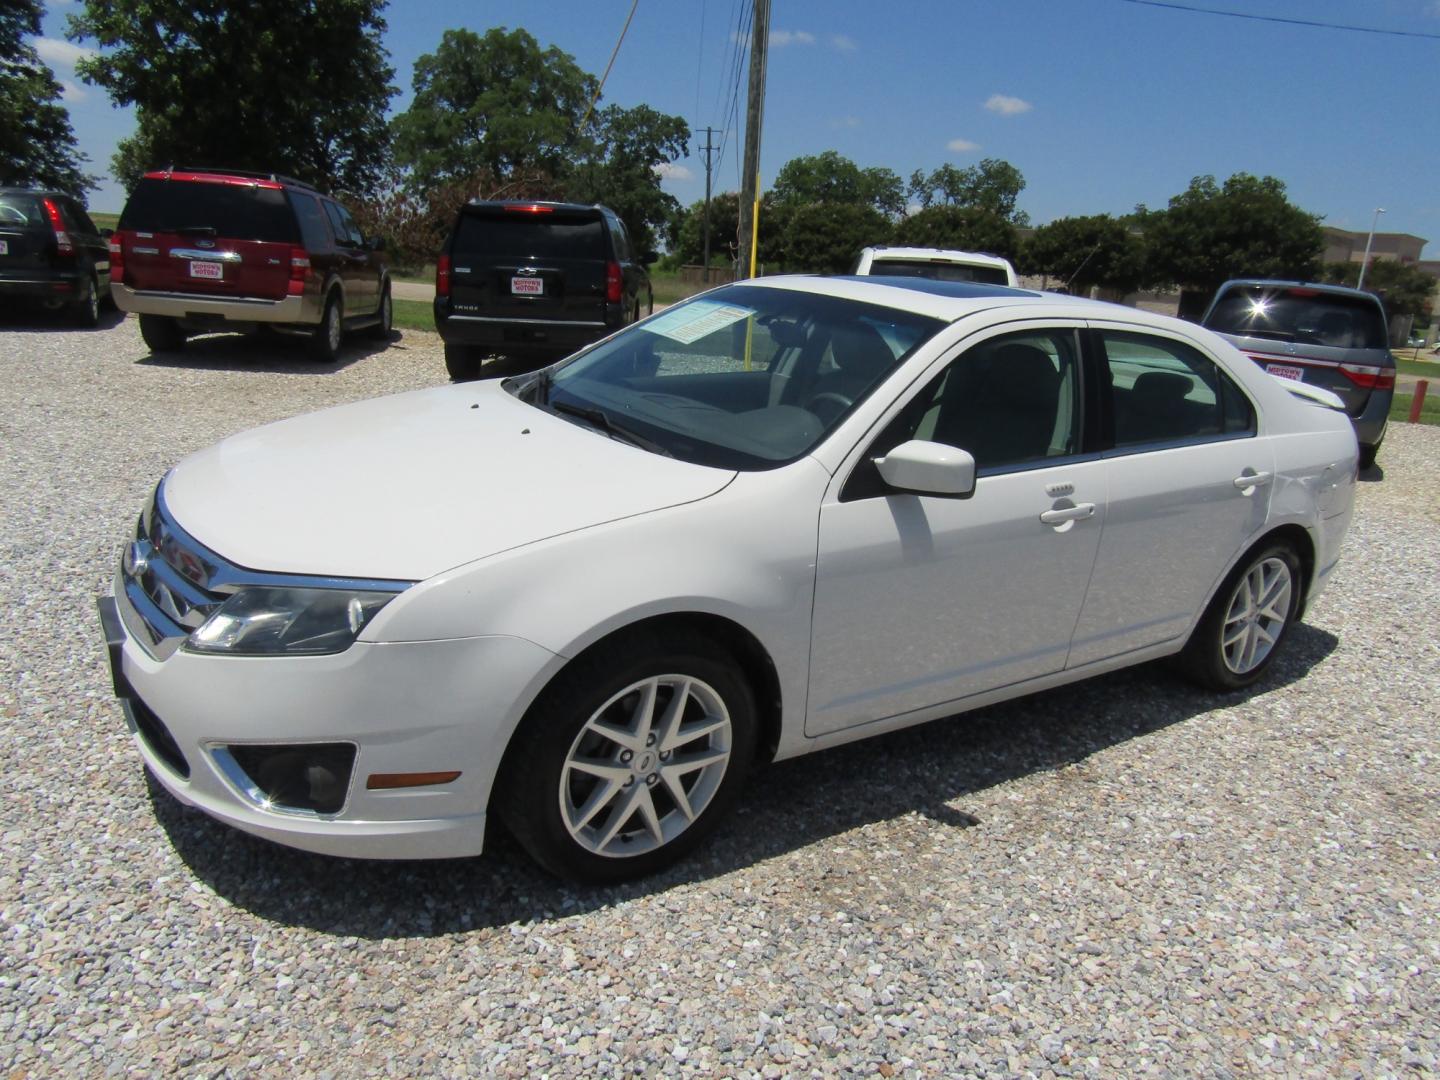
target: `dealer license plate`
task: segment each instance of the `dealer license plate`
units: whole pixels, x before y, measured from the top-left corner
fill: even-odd
[[[223,264],[217,262],[193,261],[189,263],[189,276],[195,278],[213,280],[221,280],[223,276]]]
[[[517,276],[511,278],[511,290],[513,295],[544,295],[543,279],[536,277],[525,277]]]
[[[1277,377],[1295,381],[1303,381],[1304,368],[1299,366],[1271,363],[1267,363],[1266,372]]]

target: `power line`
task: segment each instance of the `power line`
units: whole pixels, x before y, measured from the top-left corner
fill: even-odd
[[[1277,16],[1262,15],[1253,13],[1216,9],[1164,0],[1122,0],[1129,3],[1186,12],[1324,29],[1423,39],[1440,40],[1440,33],[1387,29]]]
[[[601,93],[635,13],[639,0],[632,0],[632,4],[614,48],[593,96],[582,119],[580,126],[580,131],[584,131],[585,126]]]

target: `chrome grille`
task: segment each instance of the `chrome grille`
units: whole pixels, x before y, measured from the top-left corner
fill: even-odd
[[[234,590],[216,588],[223,561],[185,534],[169,517],[158,489],[138,521],[135,539],[125,548],[120,569],[120,582],[125,599],[134,618],[125,619],[130,630],[156,658],[167,658],[192,631],[200,627]]]

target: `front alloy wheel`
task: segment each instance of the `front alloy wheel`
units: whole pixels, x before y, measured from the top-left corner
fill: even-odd
[[[683,856],[717,825],[741,786],[753,759],[757,726],[753,692],[734,658],[714,643],[684,631],[658,637],[642,630],[611,640],[572,662],[541,695],[525,719],[502,763],[494,809],[534,860],[557,876],[587,883],[612,882],[651,874]]]

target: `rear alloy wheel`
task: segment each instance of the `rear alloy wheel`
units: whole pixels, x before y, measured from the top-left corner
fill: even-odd
[[[380,317],[379,321],[369,328],[369,336],[378,340],[389,340],[392,334],[393,316],[393,303],[390,289],[388,285],[383,290],[378,313]]]
[[[674,862],[701,841],[721,820],[742,783],[754,754],[756,723],[752,692],[732,658],[705,640],[687,635],[682,639],[627,638],[584,659],[562,673],[537,703],[502,766],[497,811],[515,836],[538,863],[560,877],[588,883],[614,882],[650,874]]]
[[[472,381],[480,377],[483,359],[481,352],[472,346],[447,343],[444,346],[444,355],[447,372],[453,382]]]
[[[1299,561],[1290,546],[1279,542],[1253,553],[1233,572],[1215,596],[1181,656],[1181,665],[1195,681],[1216,690],[1235,690],[1256,682],[1272,661],[1298,612],[1302,585]]]
[[[90,329],[98,326],[100,311],[100,298],[98,282],[93,273],[89,278],[84,295],[78,299],[72,312],[73,320],[78,327],[85,329]]]
[[[331,293],[327,299],[320,324],[315,328],[311,341],[311,352],[316,360],[323,363],[331,363],[338,357],[343,339],[343,327],[339,302],[336,293]]]
[[[175,319],[159,315],[140,314],[139,321],[141,336],[147,346],[155,353],[177,352],[183,348],[186,340],[186,334]]]

